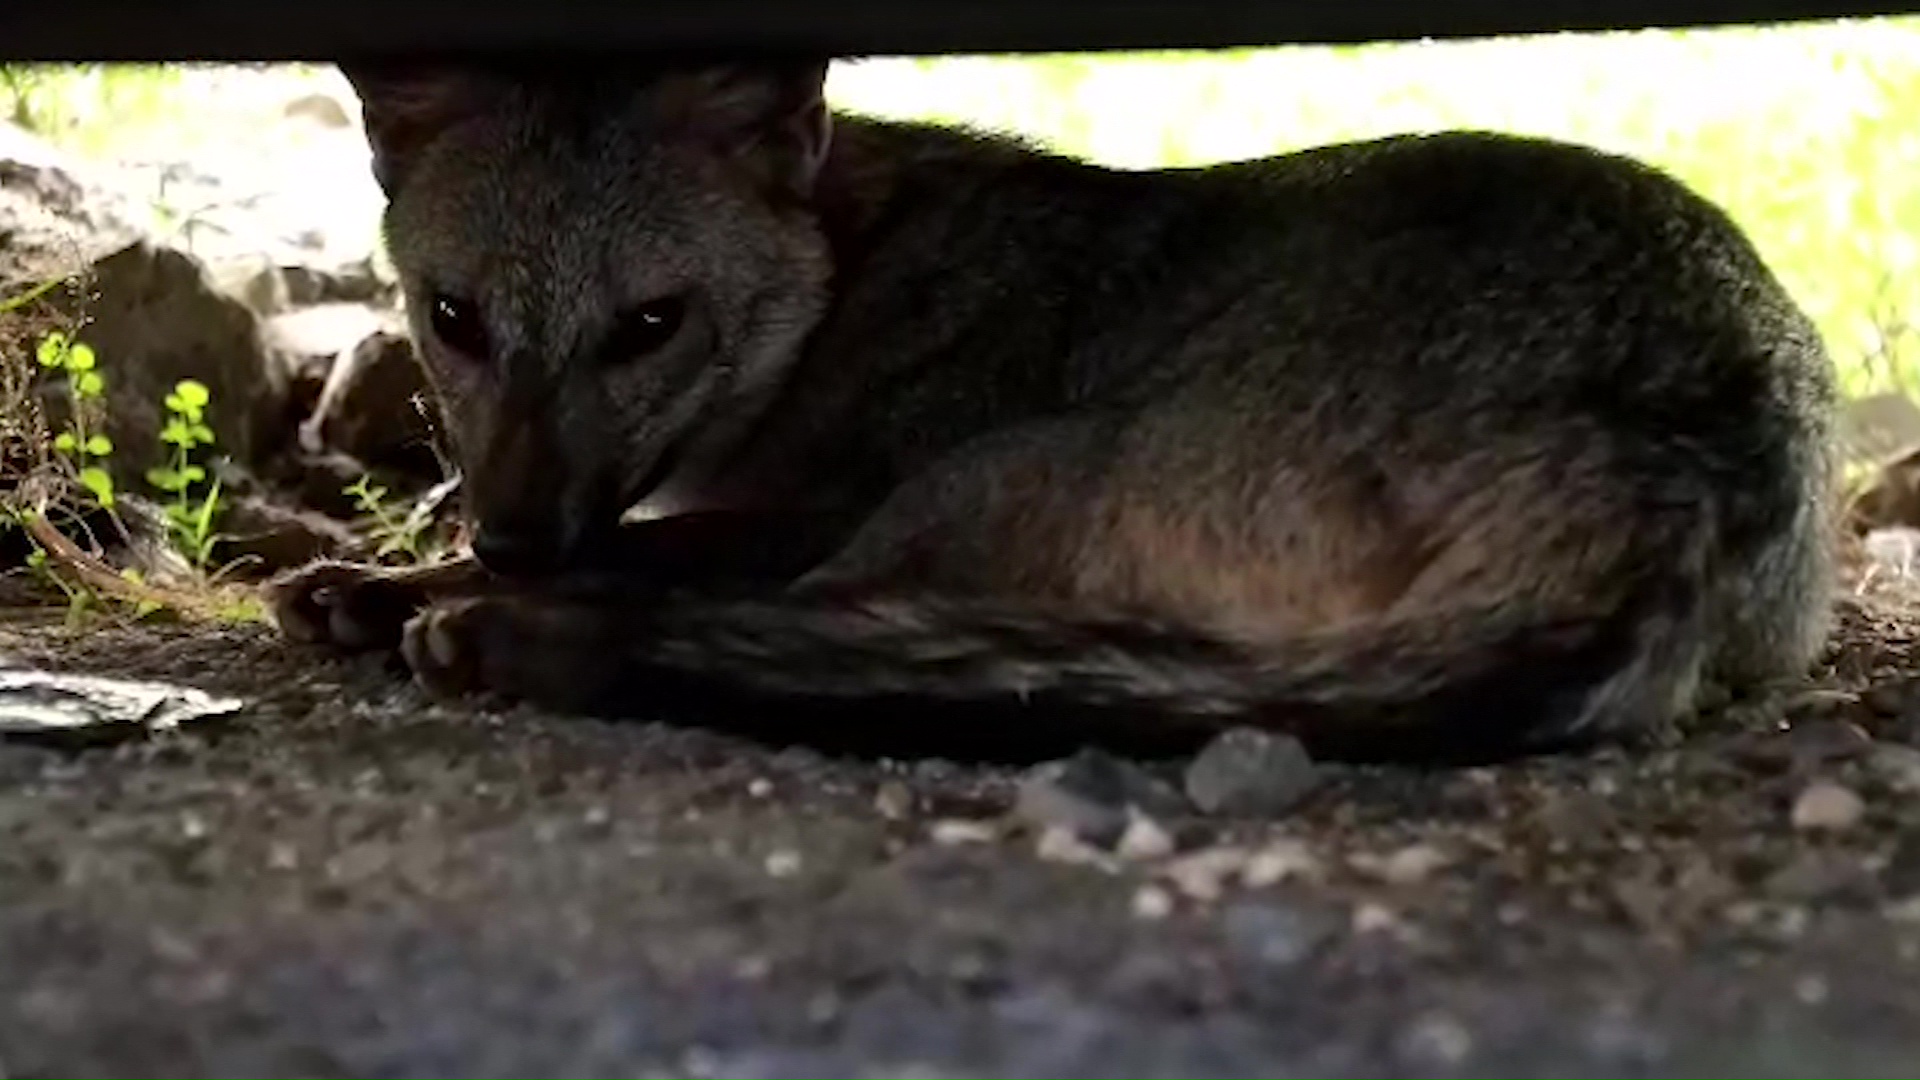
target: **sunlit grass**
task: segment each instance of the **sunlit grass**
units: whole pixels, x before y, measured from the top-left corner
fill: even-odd
[[[1670,171],[1731,210],[1824,331],[1850,390],[1920,386],[1920,340],[1905,329],[1920,299],[1920,19],[1906,18],[1751,29],[1588,35],[1334,48],[1303,47],[1206,53],[876,60],[838,66],[830,90],[837,105],[877,115],[955,121],[1020,133],[1078,155],[1122,167],[1201,163],[1262,155],[1338,140],[1464,127],[1564,138],[1639,157]],[[59,140],[99,153],[129,145],[193,147],[251,106],[213,75],[197,69],[96,69],[43,76],[24,85]],[[324,87],[332,75],[307,69],[288,78]],[[16,104],[0,81],[0,117]]]

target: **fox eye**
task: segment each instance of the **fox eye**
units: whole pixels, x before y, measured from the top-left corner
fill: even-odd
[[[472,360],[487,360],[490,354],[490,344],[485,324],[478,307],[473,301],[446,294],[435,294],[432,299],[429,313],[432,331],[441,342],[454,351]]]
[[[623,313],[602,346],[602,355],[607,363],[616,364],[646,356],[658,351],[670,343],[683,324],[686,312],[685,301],[678,297],[665,297],[632,308]]]

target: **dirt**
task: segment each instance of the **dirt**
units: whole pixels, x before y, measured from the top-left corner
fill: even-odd
[[[250,701],[236,717],[116,746],[0,742],[0,1076],[1019,1075],[1910,1075],[1920,1055],[1920,746],[1920,606],[1886,598],[1848,602],[1817,691],[1721,711],[1674,744],[1460,770],[1326,769],[1307,799],[1275,820],[1183,819],[1130,826],[1116,853],[1011,825],[1018,767],[838,758],[699,730],[700,716],[605,722],[430,704],[380,659],[337,661],[279,643],[264,629],[93,629],[81,634],[18,619],[0,632],[0,649],[49,668],[171,680]]]

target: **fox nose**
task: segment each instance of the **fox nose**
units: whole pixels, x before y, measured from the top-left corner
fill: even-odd
[[[553,574],[564,567],[566,552],[559,540],[548,531],[540,531],[482,526],[475,535],[472,545],[473,555],[488,571],[508,577],[535,577]]]

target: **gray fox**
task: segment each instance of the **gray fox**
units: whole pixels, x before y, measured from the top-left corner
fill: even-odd
[[[1052,714],[1185,739],[1244,724],[1295,732],[1317,755],[1360,758],[1523,752],[1673,726],[1713,692],[1744,692],[1805,674],[1829,620],[1832,373],[1817,333],[1724,212],[1651,167],[1571,144],[1474,132],[1386,138],[1204,168],[1115,171],[981,133],[837,114],[824,103],[825,62],[573,63],[569,68],[389,61],[348,63],[389,205],[383,223],[474,526],[473,557],[416,572],[320,563],[275,583],[274,610],[290,637],[402,653],[418,679],[439,693],[489,692],[575,713],[636,714],[701,693],[834,711],[882,704],[889,724],[1026,724]]]

